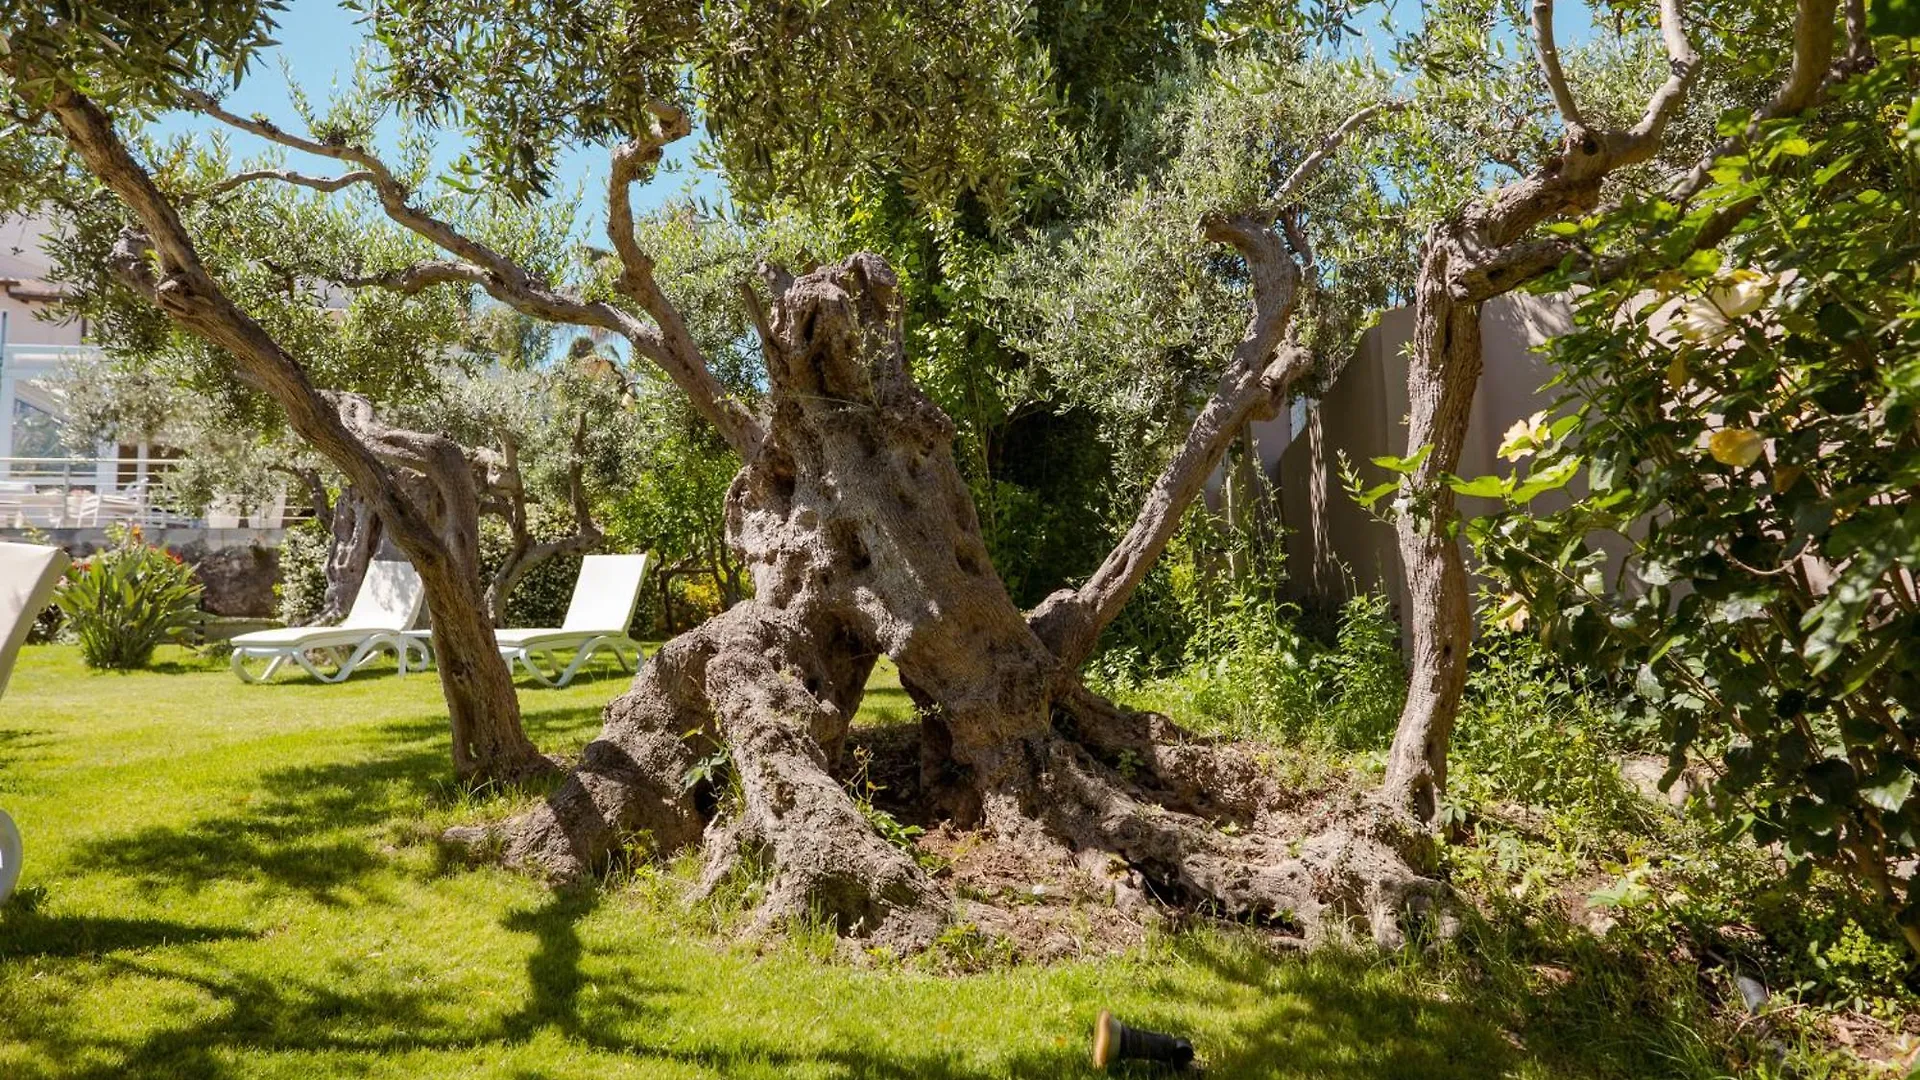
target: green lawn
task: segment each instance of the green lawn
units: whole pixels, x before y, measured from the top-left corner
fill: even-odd
[[[425,838],[449,822],[506,813],[509,800],[470,797],[453,788],[436,680],[377,671],[336,687],[295,679],[257,688],[182,652],[156,671],[128,675],[90,674],[69,647],[28,648],[0,712],[0,804],[17,818],[29,845],[23,890],[0,915],[0,1077],[597,1077],[1062,1077],[1083,1075],[1087,1035],[1097,1009],[1192,1035],[1213,1076],[1334,1078],[1636,1075],[1686,1049],[1688,1033],[1666,1021],[1612,1016],[1586,976],[1501,987],[1472,961],[1321,954],[1308,960],[1272,956],[1249,937],[1218,932],[1170,934],[1133,956],[949,977],[922,963],[859,965],[834,961],[817,935],[757,948],[731,942],[725,913],[684,905],[685,865],[633,873],[594,891],[557,893],[512,872],[445,868]],[[626,684],[608,675],[559,691],[522,687],[528,729],[546,749],[572,753],[596,732],[599,707]],[[876,700],[885,712],[906,709],[897,687]]]

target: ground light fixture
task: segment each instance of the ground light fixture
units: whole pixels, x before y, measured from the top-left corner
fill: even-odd
[[[1098,1068],[1107,1069],[1120,1062],[1130,1060],[1151,1062],[1184,1070],[1195,1058],[1193,1046],[1189,1040],[1151,1031],[1129,1027],[1103,1009],[1096,1021],[1093,1045],[1093,1063]]]

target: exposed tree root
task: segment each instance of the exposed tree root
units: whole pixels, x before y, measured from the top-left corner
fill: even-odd
[[[1347,937],[1357,923],[1382,947],[1396,947],[1405,940],[1405,923],[1426,916],[1445,895],[1442,885],[1418,871],[1431,860],[1425,835],[1413,820],[1362,796],[1349,796],[1304,818],[1283,813],[1297,800],[1280,791],[1252,745],[1196,741],[1163,717],[1120,709],[1080,688],[1072,688],[1058,697],[1059,710],[1085,741],[1054,740],[1035,804],[1046,830],[1081,851],[1106,853],[1115,872],[1139,872],[1160,899],[1236,919],[1275,924],[1297,931],[1310,941]],[[1091,750],[1133,754],[1133,777],[1099,760]]]
[[[560,877],[575,877],[604,861],[638,833],[662,851],[704,842],[709,889],[745,864],[767,874],[755,926],[766,931],[800,918],[831,920],[845,935],[911,952],[933,941],[955,911],[951,891],[875,830],[840,782],[820,742],[824,735],[837,746],[845,715],[809,684],[821,686],[804,653],[813,637],[781,614],[746,604],[669,644],[608,712],[608,728],[553,799],[497,831],[506,862]],[[1438,915],[1445,930],[1445,887],[1420,871],[1432,859],[1426,836],[1414,821],[1367,797],[1309,798],[1275,783],[1262,747],[1194,739],[1163,717],[1121,709],[1075,685],[1056,695],[1057,735],[1044,743],[1044,761],[1021,789],[979,793],[985,827],[967,843],[990,845],[1037,887],[1079,876],[1065,891],[1127,909],[1148,902],[1268,927],[1314,942],[1365,937],[1388,949],[1404,942],[1410,922]],[[719,745],[731,763],[731,781],[684,778]],[[893,805],[904,815],[938,826],[919,785]],[[1041,956],[1067,951],[1051,932],[1033,947]],[[1000,921],[980,915],[977,898],[971,922],[993,929]],[[896,738],[895,757],[915,749]]]

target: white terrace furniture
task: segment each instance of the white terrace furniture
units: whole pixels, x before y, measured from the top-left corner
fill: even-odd
[[[516,661],[541,685],[558,688],[568,685],[595,652],[603,649],[611,653],[623,672],[630,670],[623,648],[631,648],[637,665],[641,648],[627,634],[639,596],[648,555],[586,555],[562,627],[503,629],[496,631],[497,644],[510,669]],[[571,661],[563,668],[553,655],[556,650],[575,650]],[[416,642],[426,642],[426,631],[409,634]]]
[[[338,683],[348,678],[362,663],[383,649],[395,653],[402,676],[409,671],[406,631],[414,625],[422,607],[423,587],[417,572],[405,561],[382,560],[371,563],[348,615],[339,625],[326,627],[290,627],[243,634],[233,639],[232,671],[251,684],[267,681],[282,664],[291,660],[321,682]],[[245,665],[251,660],[268,660],[267,668],[256,677]],[[316,654],[335,668],[330,674],[312,660]]]
[[[639,555],[590,555],[583,558],[581,570],[561,628],[501,629],[495,632],[498,645],[510,668],[516,660],[541,684],[552,687],[566,686],[596,651],[605,648],[624,672],[630,670],[621,647],[632,647],[637,665],[641,649],[627,634],[640,592],[649,556]],[[555,649],[575,649],[573,660],[562,670],[552,655]],[[546,670],[534,661],[537,656],[546,664]]]
[[[57,548],[0,542],[0,697],[4,694],[17,655],[39,612],[45,607],[69,561],[64,551]],[[4,811],[0,811],[0,904],[4,904],[17,883],[21,871],[22,841],[16,825]]]
[[[54,588],[68,564],[67,554],[59,548],[0,542],[0,696],[4,694],[16,657],[37,616],[50,601]]]

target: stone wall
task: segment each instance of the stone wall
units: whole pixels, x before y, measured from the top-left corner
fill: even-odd
[[[155,528],[144,530],[145,541],[173,552],[194,568],[204,587],[203,608],[214,615],[231,617],[272,618],[277,606],[272,588],[278,579],[279,548],[284,529]],[[112,542],[103,528],[65,528],[39,531],[32,541],[60,546],[77,559],[108,546]],[[0,528],[0,539],[30,540],[26,533]]]

